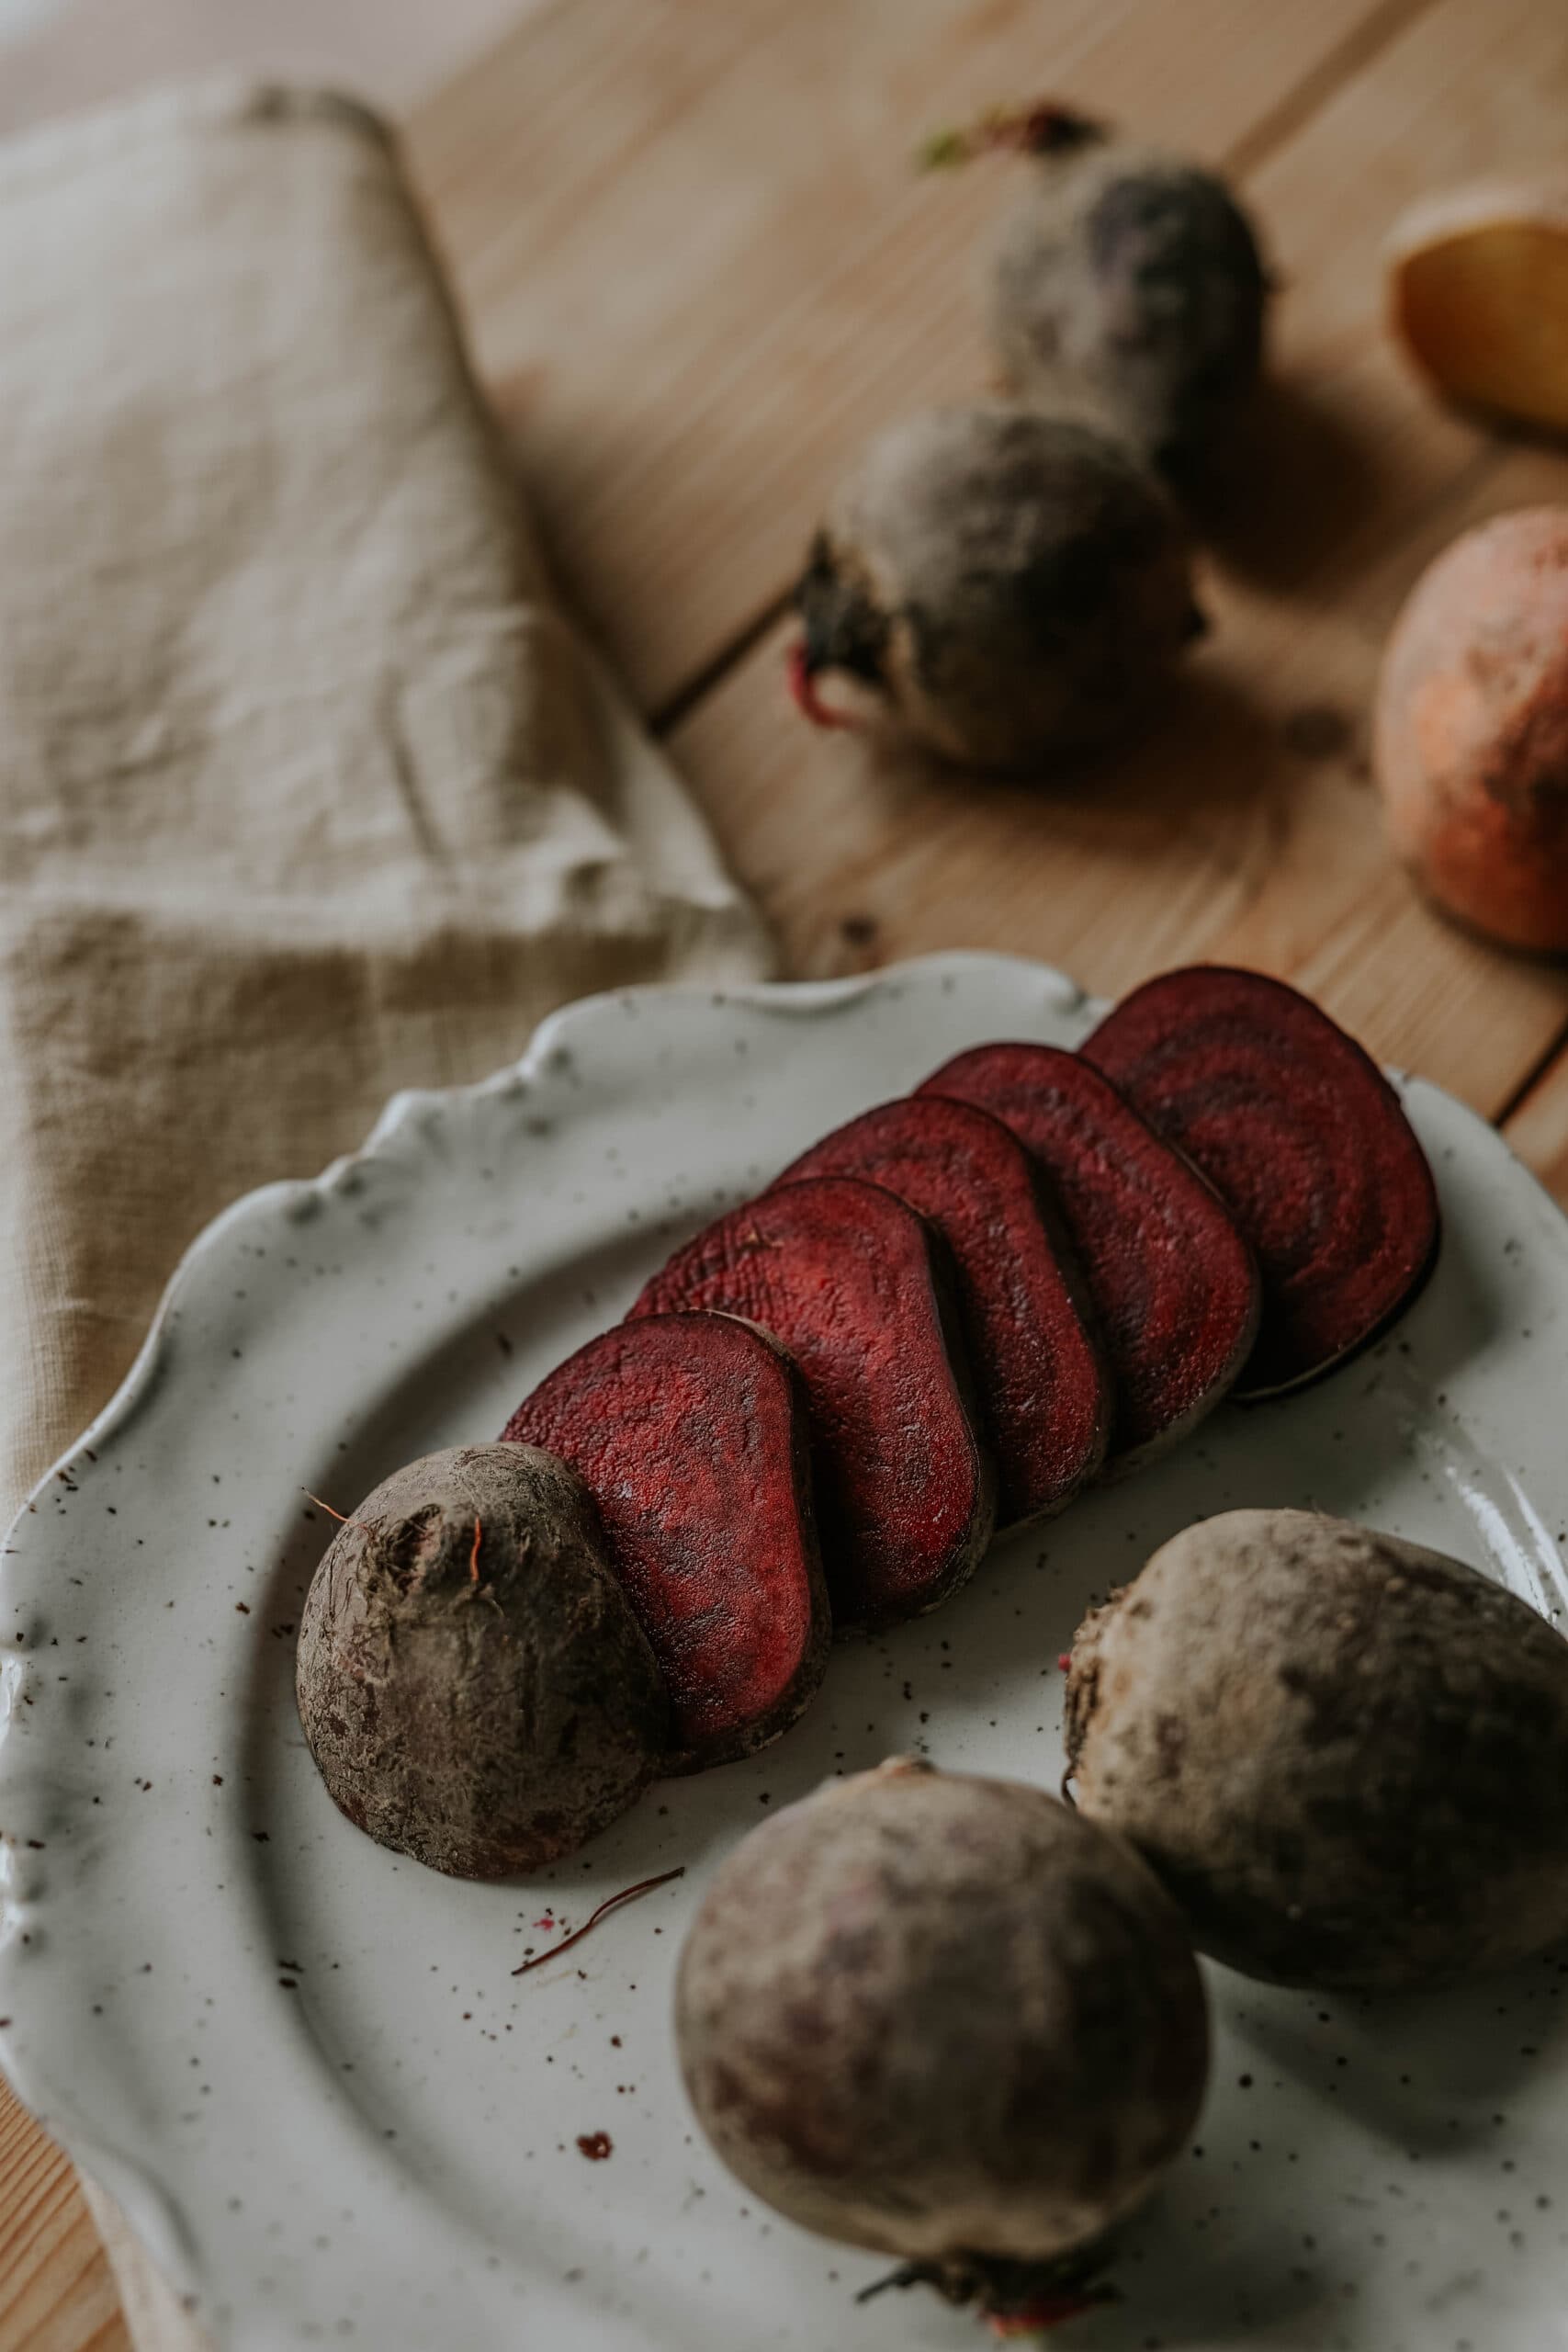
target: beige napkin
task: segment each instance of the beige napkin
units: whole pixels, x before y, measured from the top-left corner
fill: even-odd
[[[387,132],[363,109],[322,94],[226,85],[148,100],[0,149],[0,1499],[8,1509],[114,1388],[183,1245],[240,1190],[315,1170],[358,1141],[394,1089],[475,1079],[517,1054],[541,1014],[577,993],[640,979],[755,977],[768,962],[764,940],[668,768],[553,605]],[[141,2352],[172,2352],[177,2323],[153,2280],[124,2280]]]

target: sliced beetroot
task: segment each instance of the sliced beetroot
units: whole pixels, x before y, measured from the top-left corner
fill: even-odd
[[[717,1314],[672,1314],[625,1324],[592,1340],[549,1375],[520,1406],[503,1431],[505,1441],[540,1447],[571,1465],[593,1495],[615,1571],[662,1670],[670,1694],[673,1751],[665,1769],[691,1770],[754,1752],[791,1725],[814,1694],[824,1671],[831,1626],[812,1511],[805,1393],[798,1375],[776,1343],[747,1324]]]
[[[998,1466],[998,1523],[1008,1527],[1060,1510],[1103,1462],[1109,1437],[1111,1393],[1108,1368],[1085,1322],[1086,1292],[1066,1244],[1050,1229],[1038,1166],[1015,1136],[997,1119],[972,1104],[931,1095],[903,1098],[870,1111],[835,1131],[793,1163],[779,1182],[832,1175],[858,1176],[880,1183],[921,1214],[944,1237],[956,1266],[971,1361]]]
[[[1440,1225],[1433,1175],[1395,1091],[1360,1046],[1298,990],[1259,973],[1198,966],[1164,975],[1125,998],[1088,1041],[1083,1053],[1117,1083],[1158,1132],[1187,1153],[1223,1195],[1258,1258],[1265,1289],[1259,1339],[1237,1390],[1252,1396],[1287,1389],[1317,1376],[1372,1339],[1415,1295],[1435,1260]]]
[[[679,1251],[646,1287],[631,1311],[633,1318],[692,1307],[741,1315],[768,1329],[795,1359],[807,1386],[818,1522],[835,1623],[881,1627],[930,1610],[964,1582],[984,1551],[994,1520],[994,1468],[974,1432],[951,1279],[939,1237],[904,1203],[881,1187],[844,1177],[784,1185],[716,1221]]]
[[[1249,1354],[1258,1321],[1258,1281],[1250,1253],[1215,1193],[1187,1161],[1159,1140],[1107,1080],[1078,1056],[1043,1045],[999,1042],[961,1054],[929,1078],[918,1091],[977,1103],[1000,1119],[1043,1164],[1064,1224],[1084,1270],[1108,1351],[1116,1392],[1111,1459],[1120,1469],[1184,1434],[1226,1394]]]

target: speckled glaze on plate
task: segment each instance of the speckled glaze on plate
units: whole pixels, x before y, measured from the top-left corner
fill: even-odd
[[[992,1553],[969,1590],[931,1619],[841,1649],[807,1721],[761,1758],[660,1788],[587,1852],[526,1886],[465,1887],[374,1848],[334,1813],[304,1752],[291,1696],[292,1635],[304,1587],[331,1531],[303,1488],[345,1510],[401,1459],[463,1438],[489,1439],[536,1377],[623,1309],[672,1240],[762,1182],[817,1135],[989,1037],[1078,1041],[1095,1011],[1063,977],[1013,960],[947,956],[862,981],[710,995],[651,990],[587,1001],[547,1024],[522,1066],[473,1091],[398,1098],[359,1157],[239,1203],[191,1250],[122,1394],[43,1485],[10,1535],[0,1584],[0,2052],[22,2096],[115,2195],[224,2346],[357,2343],[379,2352],[875,2352],[977,2342],[975,2321],[920,2294],[851,2301],[886,2266],[812,2240],[751,2204],[693,2137],[666,2027],[679,1937],[717,1856],[765,1810],[897,1748],[1055,1786],[1061,1768],[1059,1653],[1085,1607],[1184,1522],[1234,1504],[1315,1504],[1468,1555],[1557,1616],[1568,1508],[1562,1370],[1568,1319],[1568,1226],[1487,1126],[1427,1085],[1404,1091],[1438,1175],[1448,1237],[1435,1280],[1391,1339],[1306,1395],[1220,1414],[1169,1458]],[[1568,2344],[1568,1972],[1550,1960],[1474,1992],[1395,2006],[1277,1993],[1211,1969],[1220,2026],[1213,2093],[1194,2146],[1127,2239],[1116,2273],[1124,2300],[1068,2331],[1084,2352],[1270,2346],[1322,2352],[1544,2352]],[[619,1914],[557,1964],[511,1974],[617,1887],[681,1862],[688,1875]]]

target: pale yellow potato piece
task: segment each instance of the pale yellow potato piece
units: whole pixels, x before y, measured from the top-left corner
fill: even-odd
[[[1450,396],[1527,424],[1568,432],[1568,179],[1476,184],[1423,199],[1402,216],[1386,248],[1392,323],[1421,368]]]

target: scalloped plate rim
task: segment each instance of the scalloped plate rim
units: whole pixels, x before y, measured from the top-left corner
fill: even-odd
[[[261,1214],[332,1195],[376,1163],[397,1163],[400,1143],[422,1114],[450,1112],[468,1101],[508,1092],[536,1079],[557,1050],[612,1006],[673,1004],[731,1005],[789,1018],[812,1019],[850,1008],[923,976],[1008,971],[1055,994],[1061,1012],[1088,1018],[1107,1001],[1089,995],[1059,968],[1025,957],[960,949],[919,956],[865,974],[834,979],[732,984],[659,984],[599,992],[566,1004],[539,1024],[521,1056],[481,1080],[445,1089],[403,1089],[390,1097],[359,1148],[337,1158],[313,1178],[276,1180],[242,1194],[209,1222],[183,1252],[165,1286],[136,1358],[108,1402],[38,1479],[6,1532],[6,1545],[56,1478],[126,1427],[157,1383],[173,1318],[193,1273]],[[91,2118],[67,2069],[61,2070],[55,2037],[53,2067],[40,2051],[28,2064],[6,2052],[4,2071],[22,2103],[41,2119],[71,2155],[119,2202],[175,2289],[186,2296],[203,2287],[192,2238],[179,2206],[159,2179],[156,2164],[114,2145]],[[1527,1181],[1537,1214],[1537,1236],[1568,1265],[1568,1220],[1495,1127],[1444,1090],[1393,1071],[1404,1091],[1440,1098]],[[21,1657],[0,1642],[0,1795],[8,1780],[6,1736]],[[0,1839],[0,1955],[9,1939],[8,1847]]]

